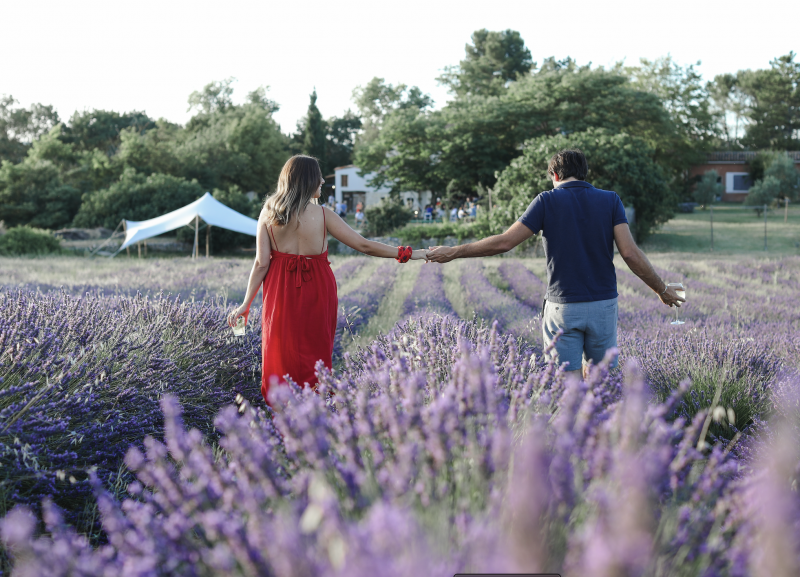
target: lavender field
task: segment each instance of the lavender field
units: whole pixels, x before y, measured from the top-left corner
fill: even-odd
[[[30,576],[182,575],[369,576],[453,575],[458,572],[558,572],[564,575],[765,575],[800,575],[800,257],[690,259],[673,254],[652,259],[663,279],[686,284],[688,304],[679,311],[686,325],[669,325],[674,314],[620,262],[618,273],[620,298],[619,369],[594,366],[585,382],[568,376],[544,357],[538,314],[545,288],[543,259],[496,258],[437,265],[352,257],[332,259],[341,302],[332,373],[322,368],[320,395],[294,387],[282,388],[282,409],[274,414],[260,399],[260,328],[252,320],[245,338],[234,338],[223,320],[243,294],[250,262],[236,259],[165,260],[0,259],[0,559],[3,574]]]

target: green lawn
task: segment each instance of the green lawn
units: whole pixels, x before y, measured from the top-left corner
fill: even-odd
[[[725,254],[764,253],[764,216],[758,217],[753,209],[743,209],[740,205],[720,203],[713,206],[713,217],[714,253]],[[682,252],[707,253],[711,252],[711,241],[710,210],[696,210],[692,214],[679,214],[665,224],[641,245],[644,250],[652,252]],[[788,212],[788,222],[784,223],[784,208],[769,210],[767,216],[767,242],[768,252],[774,254],[800,254],[800,206],[790,206]]]

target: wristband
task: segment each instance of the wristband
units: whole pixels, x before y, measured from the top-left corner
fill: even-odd
[[[409,246],[398,246],[398,255],[395,259],[400,263],[406,263],[411,258],[413,249]]]
[[[663,292],[659,293],[659,296],[663,296],[667,291],[669,288],[669,286],[666,282],[665,284],[665,290]]]

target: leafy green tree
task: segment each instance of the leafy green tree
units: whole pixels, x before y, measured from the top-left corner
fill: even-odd
[[[693,183],[688,176],[687,166],[704,162],[706,153],[715,148],[722,136],[720,128],[720,113],[713,111],[713,104],[706,86],[694,65],[682,66],[674,62],[670,55],[652,61],[642,58],[638,66],[626,68],[625,71],[631,79],[631,87],[657,96],[670,118],[672,130],[662,132],[657,142],[651,141],[662,153],[658,159],[674,176],[681,196],[688,196]]]
[[[739,75],[731,73],[726,73],[717,76],[705,86],[713,105],[712,109],[716,116],[720,125],[721,147],[738,149],[742,147],[741,138],[749,121],[749,99],[739,85]]]
[[[327,173],[331,172],[335,167],[348,165],[353,163],[353,151],[357,133],[362,127],[361,119],[349,109],[341,118],[333,117],[325,121],[327,136],[325,157],[327,164]]]
[[[33,104],[30,108],[14,107],[17,102],[11,95],[5,95],[0,98],[0,162],[7,160],[13,163],[21,162],[25,156],[30,145],[43,135],[47,133],[60,122],[58,114],[51,105]]]
[[[794,202],[798,201],[798,190],[800,187],[800,172],[798,172],[793,160],[784,153],[781,152],[774,155],[770,163],[765,171],[765,178],[774,177],[780,184],[780,188],[777,196],[781,198],[787,198]]]
[[[709,205],[713,203],[717,196],[722,194],[723,190],[723,185],[719,182],[720,178],[716,170],[708,170],[703,176],[697,184],[694,191],[694,198],[697,203],[701,204],[704,210]]]
[[[755,207],[756,216],[761,216],[764,205],[768,206],[771,205],[780,193],[781,187],[780,181],[775,176],[765,176],[764,179],[757,181],[751,188],[745,200],[745,204]]]
[[[552,189],[553,185],[546,171],[551,156],[560,149],[577,148],[583,151],[589,163],[588,181],[598,188],[617,192],[624,204],[635,209],[635,224],[631,227],[638,240],[642,240],[656,228],[674,215],[677,199],[671,190],[664,169],[655,161],[655,150],[640,138],[606,129],[591,128],[585,131],[567,135],[541,136],[525,142],[523,155],[517,158],[501,173],[493,192],[495,207],[490,216],[485,216],[481,222],[484,234],[500,233],[518,219],[539,192]]]
[[[438,78],[439,82],[448,87],[452,93],[462,97],[470,94],[489,95],[499,95],[504,91],[507,83],[518,79],[528,73],[535,65],[531,58],[531,54],[518,32],[511,29],[499,32],[480,29],[472,34],[472,44],[467,44],[465,48],[466,55],[459,65],[446,67],[443,75]]]
[[[237,80],[231,77],[222,81],[214,81],[208,84],[200,91],[195,91],[191,93],[188,99],[189,106],[188,111],[196,109],[203,114],[208,115],[219,112],[224,112],[233,106],[232,97],[233,91],[232,84]]]
[[[737,84],[749,99],[750,103],[748,114],[751,121],[746,130],[743,142],[746,146],[757,149],[769,149],[796,150],[800,144],[800,62],[795,62],[795,52],[771,60],[769,69],[740,71],[737,75]]]
[[[189,179],[195,179],[207,189],[227,189],[235,185],[246,191],[253,191],[262,196],[274,186],[283,165],[290,155],[287,138],[280,132],[280,128],[271,115],[276,108],[273,102],[263,97],[254,98],[252,92],[247,103],[240,105],[209,107],[210,112],[200,112],[191,119],[184,130],[178,132],[175,139],[175,155],[180,166],[180,176]]]
[[[404,84],[392,85],[385,82],[383,78],[375,77],[364,86],[358,86],[353,91],[353,100],[358,110],[362,123],[362,129],[357,137],[354,150],[363,149],[364,153],[370,156],[385,154],[384,145],[378,144],[375,150],[371,150],[379,136],[386,118],[393,113],[407,114],[411,112],[418,113],[433,106],[433,101],[429,95],[423,93],[419,88],[414,86],[410,87]],[[356,163],[361,165],[356,152]]]
[[[76,151],[85,151],[100,150],[108,156],[113,156],[117,151],[121,143],[121,134],[123,130],[131,129],[139,133],[143,133],[156,127],[155,121],[143,112],[137,111],[121,114],[113,111],[97,110],[75,112],[64,129],[62,140],[73,145]]]
[[[124,219],[138,221],[150,219],[182,207],[200,198],[204,193],[204,188],[196,181],[190,181],[180,177],[162,174],[143,175],[128,167],[118,181],[107,188],[83,195],[82,203],[74,221],[76,227],[91,227],[102,226],[113,229]]]
[[[303,143],[302,153],[318,159],[323,170],[323,173],[327,173],[327,167],[325,159],[326,145],[326,131],[324,122],[321,113],[316,105],[317,97],[316,90],[314,90],[311,95],[308,109],[304,124]]]
[[[37,227],[55,229],[68,225],[78,210],[81,200],[81,192],[64,181],[62,176],[63,166],[71,161],[74,157],[72,146],[61,141],[61,125],[58,125],[32,144],[22,162],[15,164],[5,160],[0,167],[0,220],[4,220],[8,226],[27,225]]]
[[[438,111],[410,108],[389,109],[382,117],[379,131],[370,139],[358,139],[355,152],[356,162],[363,170],[377,173],[374,184],[387,184],[398,190],[431,190],[435,195],[458,201],[474,193],[478,186],[493,187],[498,174],[520,153],[523,142],[532,137],[563,135],[586,131],[594,127],[639,137],[653,149],[656,160],[667,164],[671,148],[662,148],[663,143],[674,134],[675,128],[657,96],[634,88],[627,77],[619,72],[578,66],[572,60],[558,61],[547,59],[537,73],[528,75],[515,82],[501,96],[472,96],[457,98]],[[669,177],[677,180],[677,175],[670,173]]]

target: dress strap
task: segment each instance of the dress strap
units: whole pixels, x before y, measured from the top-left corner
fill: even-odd
[[[269,232],[271,237],[276,251],[280,252],[274,237],[274,234],[272,230],[272,225],[270,225],[269,228]]]
[[[323,254],[325,252],[327,236],[327,230],[325,218],[325,210],[324,206],[322,207],[323,213],[323,246],[320,254]]]

